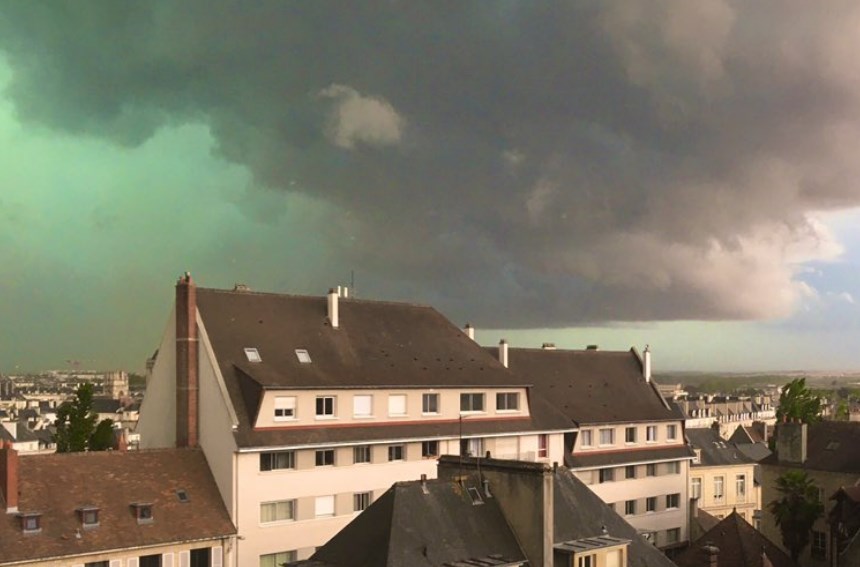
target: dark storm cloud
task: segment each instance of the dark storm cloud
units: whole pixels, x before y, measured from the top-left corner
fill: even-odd
[[[405,296],[437,304],[450,313],[493,326],[563,326],[581,321],[752,318],[786,315],[812,289],[798,279],[799,263],[836,256],[840,248],[814,213],[859,205],[860,69],[852,61],[860,43],[860,16],[856,3],[748,2],[666,0],[634,3],[414,3],[161,2],[7,3],[0,7],[0,43],[15,73],[9,92],[21,120],[136,146],[165,124],[208,122],[224,158],[248,166],[260,186],[310,194],[335,206],[342,214],[322,229],[343,266],[360,268],[365,295]]]

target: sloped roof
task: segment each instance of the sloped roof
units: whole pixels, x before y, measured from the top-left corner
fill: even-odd
[[[822,421],[808,425],[807,444],[807,461],[802,464],[790,464],[791,468],[797,468],[835,472],[860,473],[860,452],[855,449],[860,446],[860,422],[848,422]],[[780,465],[777,453],[775,453],[760,462],[769,465]],[[778,436],[779,423],[776,428]]]
[[[336,567],[436,567],[456,562],[489,558],[500,566],[526,560],[495,498],[483,498],[481,504],[475,505],[464,487],[456,482],[429,479],[422,489],[421,481],[397,482],[368,508],[313,555],[314,564]]]
[[[108,413],[117,413],[122,407],[121,401],[105,397],[94,397],[92,400],[92,412],[103,414]]]
[[[637,422],[678,419],[676,411],[667,407],[653,380],[649,383],[643,378],[641,362],[635,351],[556,350],[541,349],[509,348],[508,367],[525,381],[534,385],[534,390],[548,399],[561,412],[581,425],[592,423]],[[498,347],[486,349],[495,357],[498,353]]]
[[[709,554],[703,549],[706,545],[718,547],[718,557],[719,565],[746,567],[797,567],[790,557],[738,515],[735,511],[709,530],[673,560],[678,567],[707,567],[711,566]],[[763,554],[769,559],[770,565],[763,563]]]
[[[701,451],[700,462],[692,465],[693,467],[738,465],[755,463],[755,461],[739,450],[732,444],[722,439],[718,432],[711,428],[687,428],[686,435],[693,448]]]
[[[388,422],[385,427],[255,430],[252,425],[261,397],[266,389],[316,389],[529,386],[524,378],[506,369],[457,327],[431,307],[411,304],[339,298],[339,329],[333,329],[327,319],[327,298],[197,288],[197,305],[239,421],[236,440],[240,447],[252,447],[327,442],[337,442],[457,434],[458,423],[399,424]],[[468,427],[474,434],[573,429],[574,424],[536,393],[529,392],[532,417],[489,421],[471,420]],[[246,347],[257,348],[262,361],[250,364],[243,352]],[[299,362],[295,349],[306,349],[313,362],[305,364]]]
[[[52,557],[94,553],[107,550],[225,537],[236,532],[230,520],[202,451],[198,449],[167,449],[125,452],[98,452],[19,456],[19,511],[41,513],[41,533],[23,535],[18,517],[14,514],[0,514],[0,563]],[[83,530],[76,510],[83,506],[93,506],[99,508],[99,527]],[[154,521],[150,524],[138,525],[131,503],[151,503]],[[175,493],[184,489],[190,499],[182,504]]]

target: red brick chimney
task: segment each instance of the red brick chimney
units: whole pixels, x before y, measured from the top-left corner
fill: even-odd
[[[128,441],[126,429],[122,428],[123,429],[114,429],[114,440],[113,449],[115,450],[124,452],[128,450]]]
[[[177,282],[175,303],[176,317],[176,447],[196,447],[198,443],[198,333],[196,321],[196,286],[192,280],[190,273],[186,272]]]
[[[18,509],[18,454],[11,442],[4,442],[0,441],[0,491],[4,500],[7,513],[17,513]]]

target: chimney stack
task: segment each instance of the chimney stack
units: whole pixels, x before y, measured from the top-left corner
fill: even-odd
[[[198,394],[199,390],[198,377],[198,332],[196,318],[197,313],[196,300],[196,286],[191,277],[190,272],[186,272],[178,281],[176,285],[176,441],[177,447],[196,447],[198,443],[198,415],[199,407]]]
[[[330,288],[328,295],[328,309],[327,314],[332,328],[336,329],[339,327],[338,312],[338,305],[339,289],[335,288]]]
[[[544,342],[542,345],[542,349],[545,350],[556,350],[556,346],[555,343],[548,342]]]
[[[475,331],[474,327],[472,327],[470,323],[466,323],[464,330],[465,334],[467,335],[469,339],[474,340],[475,338]]]
[[[651,379],[651,357],[650,346],[647,344],[643,352],[643,376],[647,382],[645,383],[650,383]]]
[[[719,548],[712,544],[708,543],[702,548],[709,560],[708,567],[718,567],[718,557],[720,552]]]
[[[499,347],[498,354],[499,360],[504,367],[508,368],[508,344],[505,339],[501,339],[499,343]]]
[[[120,429],[114,429],[114,450],[123,452],[127,451],[128,447],[128,442],[127,433],[125,427]]]
[[[5,505],[7,514],[18,513],[18,455],[11,442],[4,442],[0,441],[0,489]]]
[[[806,423],[788,422],[777,424],[776,435],[777,439],[776,446],[777,458],[780,463],[799,464],[803,464],[807,459],[807,433],[808,427]]]

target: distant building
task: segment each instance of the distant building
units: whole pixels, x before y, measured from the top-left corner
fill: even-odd
[[[127,372],[123,371],[113,371],[105,373],[102,390],[104,396],[117,400],[121,399],[129,394],[129,381]]]
[[[676,396],[671,400],[680,410],[684,416],[687,428],[696,428],[709,427],[716,422],[720,426],[720,437],[727,438],[732,435],[738,425],[752,426],[753,422],[762,422],[772,426],[776,421],[776,410],[770,396],[766,394],[760,394],[753,396],[722,396],[709,394],[692,396]]]

